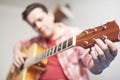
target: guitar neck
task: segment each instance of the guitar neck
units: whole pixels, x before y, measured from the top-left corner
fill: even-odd
[[[42,59],[44,59],[56,54],[58,54],[58,53],[67,49],[74,46],[74,41],[73,37],[69,39],[65,41],[64,41],[61,43],[50,48],[45,51],[41,56]]]
[[[110,21],[112,22],[109,22],[100,26],[96,27],[95,28],[86,30],[81,33],[80,34],[69,39],[64,41],[61,43],[48,49],[41,54],[35,57],[28,59],[27,60],[24,66],[24,67],[28,67],[36,63],[40,62],[40,61],[56,54],[60,53],[60,52],[70,48],[74,46],[82,46],[80,47],[87,48],[92,47],[95,43],[95,39],[98,38],[99,38],[104,41],[106,38],[107,38],[114,42],[120,41],[120,38],[119,27],[116,23],[115,21]]]
[[[60,43],[59,44],[52,47],[46,50],[42,53],[37,56],[36,56],[32,58],[27,59],[24,65],[24,67],[28,67],[34,64],[39,62],[44,59],[46,59],[51,56],[55,55],[61,52],[74,46],[75,46],[76,41],[76,37],[73,37]]]

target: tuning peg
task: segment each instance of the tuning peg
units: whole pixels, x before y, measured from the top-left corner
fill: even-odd
[[[97,38],[93,38],[92,41],[95,42],[96,42],[95,39]]]
[[[93,33],[94,33],[98,30],[96,28],[93,28]]]
[[[104,30],[108,27],[104,25],[103,25],[102,28],[102,30]]]
[[[88,41],[85,40],[84,43],[86,45],[88,45]]]
[[[88,31],[84,31],[84,32],[87,36],[88,32]]]
[[[108,38],[106,35],[103,35],[102,39],[104,40]]]

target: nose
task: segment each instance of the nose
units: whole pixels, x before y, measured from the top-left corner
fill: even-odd
[[[36,27],[40,29],[42,27],[42,23],[37,21],[35,23]]]

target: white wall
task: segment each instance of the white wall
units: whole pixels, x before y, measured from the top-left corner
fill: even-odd
[[[21,17],[21,13],[25,7],[23,6],[12,5],[8,5],[4,4],[3,6],[1,3],[0,8],[0,45],[1,43],[0,48],[1,53],[0,58],[0,80],[4,80],[9,68],[11,63],[12,63],[12,59],[13,55],[12,54],[13,46],[15,42],[21,39],[25,39],[30,37],[34,35],[36,35],[28,25],[23,21],[22,21]],[[66,24],[72,25],[79,26],[84,29],[94,26],[96,26],[107,22],[115,19],[119,21],[120,21],[120,16],[119,18],[120,12],[120,4],[119,6],[120,1],[118,0],[70,0],[69,1],[72,7],[73,13],[75,14],[76,18],[73,20],[69,21],[65,21]],[[118,55],[114,61],[112,63],[109,68],[106,69],[102,74],[98,75],[94,75],[90,73],[90,79],[93,80],[120,80],[119,74],[120,74],[119,68],[120,66],[120,62],[119,64],[120,58],[120,54],[118,54]],[[117,45],[119,50],[120,50],[120,46],[118,42]]]
[[[78,2],[77,3],[78,0],[76,0],[76,2],[72,1],[75,3],[71,6],[73,6],[73,11],[76,17],[75,19],[70,22],[67,23],[70,24],[82,27],[84,29],[91,27],[97,26],[105,23],[112,20],[118,20],[116,21],[120,22],[120,0],[81,0]],[[108,68],[104,70],[102,74],[98,75],[97,76],[90,73],[89,72],[90,76],[90,79],[93,80],[120,80],[120,75],[119,77],[120,72],[119,67],[120,69],[120,62],[119,64],[120,58],[120,45],[118,42],[117,44],[119,52],[117,57],[116,58]]]
[[[0,5],[0,51],[1,51],[0,55],[1,53],[0,58],[0,80],[4,80],[4,76],[5,77],[9,67],[10,67],[10,65],[12,62],[12,55],[13,57],[12,52],[14,43],[19,40],[23,38],[24,39],[34,34],[32,33],[33,31],[28,27],[27,27],[28,25],[23,22],[22,22],[21,18],[21,14],[20,14],[22,10],[21,8],[16,8],[18,7],[12,6]]]

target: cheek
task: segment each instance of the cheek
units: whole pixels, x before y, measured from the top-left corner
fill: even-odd
[[[51,21],[47,22],[47,20],[44,24],[44,30],[49,33],[50,31],[50,33],[53,32],[54,28],[53,23]]]
[[[52,31],[53,31],[53,26],[51,25],[46,25],[45,30]]]
[[[49,33],[52,33],[53,31],[54,30],[50,27],[45,30]]]
[[[48,35],[52,35],[53,33],[53,28],[49,27],[50,28],[46,29],[46,34]]]

